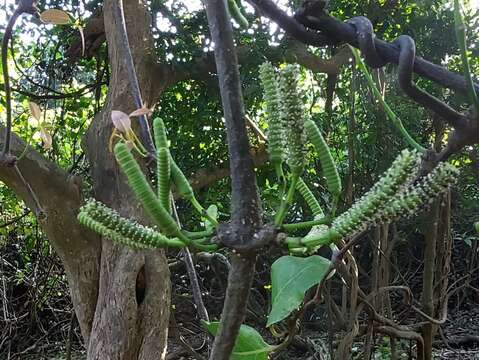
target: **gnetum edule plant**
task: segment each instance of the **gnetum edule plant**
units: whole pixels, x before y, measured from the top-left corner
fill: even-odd
[[[264,216],[256,182],[255,164],[250,155],[238,65],[232,31],[231,18],[243,29],[258,19],[245,12],[239,0],[204,0],[215,57],[225,120],[231,176],[231,216],[223,215],[220,220],[215,206],[203,207],[197,199],[192,186],[171,153],[165,125],[160,118],[154,118],[151,135],[147,116],[153,112],[143,103],[143,96],[156,102],[159,94],[145,94],[147,86],[136,77],[136,67],[147,66],[134,62],[152,49],[138,50],[139,46],[130,47],[122,1],[105,1],[105,32],[109,40],[112,62],[111,102],[103,110],[89,133],[93,140],[90,152],[96,182],[103,184],[94,192],[98,200],[88,199],[77,215],[80,198],[78,188],[65,181],[74,199],[70,219],[81,231],[89,234],[74,219],[105,238],[100,247],[96,237],[92,237],[81,259],[93,258],[100,263],[119,250],[137,258],[164,254],[145,250],[171,247],[185,252],[217,252],[226,248],[230,250],[231,268],[221,325],[200,315],[208,331],[217,335],[210,358],[217,360],[229,358],[232,349],[234,358],[265,360],[269,354],[287,344],[294,332],[279,346],[268,345],[254,329],[242,324],[257,254],[268,246],[279,247],[285,255],[275,261],[271,269],[271,307],[266,324],[274,333],[280,321],[293,324],[310,301],[304,296],[307,290],[317,284],[319,294],[324,280],[332,276],[343,256],[366,229],[417,214],[448,191],[458,177],[458,169],[444,161],[465,147],[479,143],[479,129],[477,116],[462,114],[417,86],[413,80],[413,71],[449,89],[466,93],[477,111],[479,104],[469,65],[463,17],[458,0],[454,1],[456,29],[464,75],[458,75],[415,56],[415,42],[408,36],[401,35],[391,43],[375,38],[370,20],[360,17],[341,22],[325,11],[328,1],[305,1],[294,16],[289,16],[271,0],[246,0],[262,14],[277,22],[288,34],[305,44],[317,46],[346,43],[359,48],[364,59],[352,48],[355,64],[366,80],[375,99],[408,148],[402,151],[375,185],[355,202],[342,202],[343,191],[340,174],[328,146],[330,134],[326,125],[310,117],[305,107],[299,80],[303,70],[296,64],[281,64],[279,69],[266,61],[258,70],[263,87],[270,165],[275,174],[269,181],[279,193],[279,204],[267,204],[275,210]],[[409,134],[406,127],[387,104],[368,70],[382,67],[388,63],[398,64],[399,87],[412,99],[442,118],[452,128],[447,138],[447,145],[436,151],[428,150]],[[29,183],[36,175],[30,172],[31,165],[11,149],[12,123],[7,51],[15,20],[23,13],[37,13],[35,0],[22,0],[8,25],[3,39],[2,68],[4,72],[7,116],[5,138],[0,155],[0,169],[11,167],[22,184],[18,188],[27,190],[25,195],[40,220],[50,213],[50,222],[60,211],[49,203],[52,196],[37,197]],[[93,300],[85,312],[79,305],[88,300],[80,285],[75,292],[78,315],[87,314],[79,321],[93,344],[103,343],[102,332],[111,329],[111,339],[117,340],[118,328],[98,327],[91,331],[98,319],[108,319],[117,309],[106,305],[111,294],[104,284],[114,274],[107,265],[99,271],[96,263],[89,267],[97,273],[89,278],[88,292]],[[95,165],[95,158],[115,169],[110,156],[96,158],[94,154],[102,151],[110,124],[104,124],[108,113],[115,128],[110,138],[110,149],[129,187],[149,219],[147,226],[135,220],[142,216],[134,206],[125,211],[131,218],[121,216],[117,210],[130,201],[129,195],[120,201],[125,182],[114,179],[118,189],[105,179],[112,174]],[[192,205],[201,221],[184,229],[179,223],[174,201],[175,197],[181,197]],[[81,29],[79,22],[63,11],[53,9],[41,14],[42,21]],[[71,245],[76,241],[64,241],[64,218],[59,218],[52,237],[66,260],[71,260]],[[67,271],[73,278],[72,283],[83,284],[88,277],[83,275],[85,263],[75,262]],[[321,170],[313,183],[306,181],[306,171],[314,169],[310,159],[318,160]],[[140,347],[146,333],[155,326],[149,325],[131,346],[128,337],[125,346]],[[297,205],[299,194],[310,209],[302,219]],[[46,147],[52,146],[52,138],[42,122],[41,129]],[[124,4],[137,14],[144,10],[133,1]],[[319,256],[319,250],[333,249],[332,259]],[[133,131],[131,117],[138,117],[139,136]],[[146,35],[137,29],[131,40],[146,39]],[[112,244],[109,240],[143,252],[128,251]],[[138,109],[128,115],[118,110],[121,106]],[[124,268],[115,263],[115,276],[122,275]],[[40,109],[31,103],[32,113],[39,119]],[[132,285],[141,269],[140,264],[129,281]],[[102,354],[103,348],[92,346],[92,353]],[[156,273],[168,276],[166,258],[165,267]],[[295,219],[305,220],[287,222],[293,208]],[[325,185],[321,194],[315,182]],[[129,24],[138,25],[130,13]],[[164,314],[158,310],[153,322]],[[281,61],[271,55],[270,60],[276,63]],[[95,313],[95,308],[111,311]],[[103,295],[96,299],[99,287]],[[165,284],[165,297],[169,295]]]
[[[375,185],[342,214],[335,216],[337,202],[341,194],[341,180],[331,153],[318,125],[307,115],[298,85],[299,69],[297,65],[289,64],[278,70],[268,62],[260,66],[260,76],[264,89],[264,97],[268,130],[270,163],[275,170],[281,191],[281,202],[272,221],[278,232],[278,242],[295,255],[281,257],[272,265],[272,306],[267,325],[271,326],[289,316],[300,306],[306,290],[322,281],[331,265],[331,261],[314,253],[322,246],[329,245],[336,251],[335,243],[343,239],[349,238],[373,226],[415,214],[443,193],[456,181],[458,172],[455,166],[442,162],[426,175],[420,173],[422,152],[404,149]],[[200,205],[189,182],[170,154],[165,125],[159,117],[153,120],[154,137],[156,149],[156,192],[152,187],[134,156],[134,151],[142,155],[137,146],[129,145],[134,137],[121,137],[114,147],[114,154],[131,188],[155,227],[148,227],[131,220],[123,218],[115,211],[93,199],[88,200],[79,213],[78,220],[86,226],[111,240],[136,249],[173,247],[178,248],[188,247],[196,251],[218,251],[219,245],[214,240],[218,221]],[[314,194],[301,177],[307,165],[307,143],[311,143],[320,161],[327,188],[331,196],[331,203],[325,213]],[[212,226],[195,232],[181,230],[171,213],[172,191],[190,202],[201,216]],[[242,325],[239,336],[248,339],[249,348],[239,345],[234,349],[234,354],[252,355],[266,359],[268,353],[277,348],[265,343],[254,329]],[[296,190],[303,197],[313,216],[312,220],[298,223],[282,224],[293,201]],[[218,323],[204,322],[205,327],[214,334],[218,328]],[[294,236],[298,229],[310,229],[308,233],[301,237]]]

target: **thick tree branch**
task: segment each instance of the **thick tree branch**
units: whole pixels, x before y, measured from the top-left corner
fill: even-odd
[[[306,44],[318,46],[323,46],[327,43],[348,43],[353,46],[359,47],[355,25],[340,21],[323,12],[323,8],[315,9],[313,5],[317,5],[318,1],[309,1],[305,2],[304,7],[299,10],[295,17],[290,17],[271,0],[246,0],[250,3],[262,11],[263,14],[274,21],[288,33],[300,41]],[[449,71],[443,67],[432,63],[420,57],[416,56],[414,62],[414,72],[439,84],[445,87],[467,94],[467,87],[466,82],[463,76]],[[379,56],[385,62],[398,64],[400,51],[399,46],[387,42],[374,37],[374,44]],[[317,31],[326,39],[324,44],[318,45],[313,41],[309,41],[294,30],[299,26]],[[476,91],[479,91],[479,85],[475,84]]]
[[[221,96],[226,126],[230,163],[232,188],[232,210],[231,223],[224,227],[219,236],[222,242],[226,245],[241,251],[232,254],[232,266],[229,273],[228,286],[219,329],[215,339],[210,359],[219,360],[229,360],[240,327],[244,319],[250,287],[253,279],[256,256],[254,249],[255,232],[261,226],[260,203],[246,127],[244,107],[236,51],[233,40],[233,32],[225,1],[221,0],[205,0],[208,21],[212,40],[215,45],[215,57],[219,80]]]
[[[77,312],[78,318],[83,336],[88,340],[96,304],[98,279],[99,279],[100,245],[99,237],[82,227],[76,220],[76,214],[80,205],[81,181],[76,177],[70,175],[56,165],[48,161],[35,151],[29,149],[25,155],[18,161],[17,166],[25,179],[35,192],[44,213],[44,218],[39,220],[40,225],[64,264],[70,287],[71,296],[76,308],[82,310]],[[35,208],[28,191],[12,167],[0,167],[0,180],[16,193],[19,198],[23,199],[29,208]],[[11,142],[11,151],[13,155],[19,156],[27,145],[12,133]],[[5,129],[0,126],[0,139],[5,135]]]
[[[238,67],[238,62],[234,45],[232,28],[229,15],[223,1],[219,0],[206,1],[206,10],[212,39],[215,44],[215,56],[220,86],[220,90],[226,126],[232,183],[232,211],[231,228],[233,234],[231,240],[226,237],[222,240],[236,248],[248,247],[257,228],[261,225],[258,192],[246,126],[244,106]]]

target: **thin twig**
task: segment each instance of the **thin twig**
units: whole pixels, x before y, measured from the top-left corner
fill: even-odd
[[[143,108],[143,103],[138,80],[128,38],[122,0],[118,0],[114,2],[114,18],[117,28],[117,32],[120,37],[121,49],[125,63],[129,80],[131,92],[137,109]],[[141,138],[148,153],[148,157],[150,161],[156,158],[156,151],[154,145],[152,136],[146,116],[139,116],[139,120],[141,132]]]
[[[0,228],[4,228],[15,223],[20,220],[26,216],[30,213],[30,210],[26,209],[23,214],[12,219],[0,225]]]
[[[12,124],[11,101],[11,91],[8,67],[8,46],[9,42],[12,37],[13,27],[20,16],[25,13],[30,14],[37,14],[36,0],[21,0],[8,22],[5,31],[2,42],[2,64],[6,101],[6,128],[4,145],[2,155],[0,158],[4,158],[10,156],[11,130]]]
[[[11,96],[11,91],[9,75],[8,66],[7,56],[8,52],[8,42],[12,35],[13,26],[18,18],[21,14],[19,5],[8,22],[4,35],[2,42],[2,65],[3,71],[4,83],[6,102],[6,128],[4,144],[3,149],[3,156],[6,156],[10,154],[11,130],[12,124]]]

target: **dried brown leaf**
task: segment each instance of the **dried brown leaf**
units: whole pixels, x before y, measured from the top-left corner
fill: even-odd
[[[42,22],[50,24],[61,25],[67,25],[71,23],[71,19],[69,14],[65,11],[60,9],[49,9],[44,11],[40,14],[40,18]]]

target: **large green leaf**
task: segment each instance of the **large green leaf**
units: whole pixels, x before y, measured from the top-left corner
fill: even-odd
[[[268,353],[276,348],[270,345],[265,342],[260,334],[252,327],[245,325],[241,325],[241,327],[233,349],[233,352],[231,356],[231,360],[268,360]],[[211,334],[216,335],[219,326],[219,322],[210,322],[202,321],[203,324]]]
[[[273,263],[271,272],[272,282],[272,308],[268,318],[267,326],[277,323],[285,318],[300,305],[303,300],[306,290],[319,283],[324,277],[330,265],[330,261],[320,256],[315,255],[306,258],[287,256],[283,256]]]

